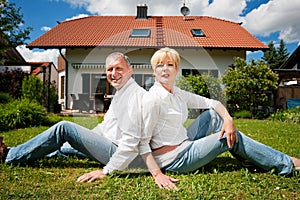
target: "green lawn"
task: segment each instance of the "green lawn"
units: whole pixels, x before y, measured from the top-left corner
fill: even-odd
[[[300,172],[294,172],[289,176],[282,176],[274,174],[271,172],[262,172],[259,170],[250,170],[243,168],[228,152],[218,157],[211,163],[195,172],[187,174],[183,174],[167,173],[181,181],[177,185],[180,190],[174,191],[161,190],[157,187],[149,174],[141,174],[127,173],[115,175],[96,182],[79,184],[75,182],[77,177],[87,172],[103,167],[95,162],[73,158],[64,159],[62,158],[55,158],[39,160],[26,165],[14,166],[4,164],[0,164],[0,177],[1,181],[0,194],[0,199],[117,199],[196,199],[300,199]],[[292,156],[300,157],[300,124],[290,124],[270,121],[248,120],[236,120],[235,122],[238,129],[253,138],[288,154]],[[4,137],[6,143],[11,146],[24,142],[48,127],[40,127],[36,128],[29,128],[1,133]],[[91,128],[97,123],[97,119],[73,118],[67,118]]]

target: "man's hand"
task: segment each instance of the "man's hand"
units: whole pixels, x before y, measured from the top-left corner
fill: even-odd
[[[84,182],[92,182],[101,178],[103,178],[107,176],[108,175],[104,174],[102,170],[95,170],[97,171],[93,171],[85,174],[81,176],[77,179],[77,182],[83,183]]]
[[[178,189],[177,187],[174,183],[181,181],[178,179],[172,178],[162,173],[157,173],[159,174],[153,175],[153,179],[154,178],[156,184],[160,187],[158,188],[166,188],[167,190],[171,190]]]
[[[238,142],[238,138],[234,124],[232,119],[230,120],[224,120],[224,123],[220,134],[220,138],[222,138],[225,132],[226,135],[227,141],[228,146],[231,148],[233,146],[234,142]]]

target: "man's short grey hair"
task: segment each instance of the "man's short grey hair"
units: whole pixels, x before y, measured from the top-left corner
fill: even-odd
[[[127,63],[127,67],[131,66],[131,64],[129,58],[127,56],[120,52],[114,52],[110,54],[109,54],[106,59],[106,65],[108,65],[115,61],[118,57],[122,57],[126,62]]]

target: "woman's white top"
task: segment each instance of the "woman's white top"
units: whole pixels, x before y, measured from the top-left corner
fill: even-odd
[[[172,93],[168,92],[160,83],[156,82],[143,97],[143,118],[144,126],[143,139],[140,145],[140,155],[151,151],[151,149],[155,149],[167,145],[171,146],[175,145],[179,145],[176,149],[160,156],[155,156],[156,161],[160,167],[164,167],[174,161],[177,155],[193,142],[188,139],[186,127],[185,129],[184,124],[188,117],[188,108],[203,109],[214,109],[221,102],[182,90],[175,86]]]

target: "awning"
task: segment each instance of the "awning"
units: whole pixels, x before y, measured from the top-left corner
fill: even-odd
[[[74,69],[105,69],[105,64],[103,63],[73,63],[71,64]],[[151,64],[145,64],[135,63],[137,64],[132,64],[133,68],[136,69],[152,69]]]

